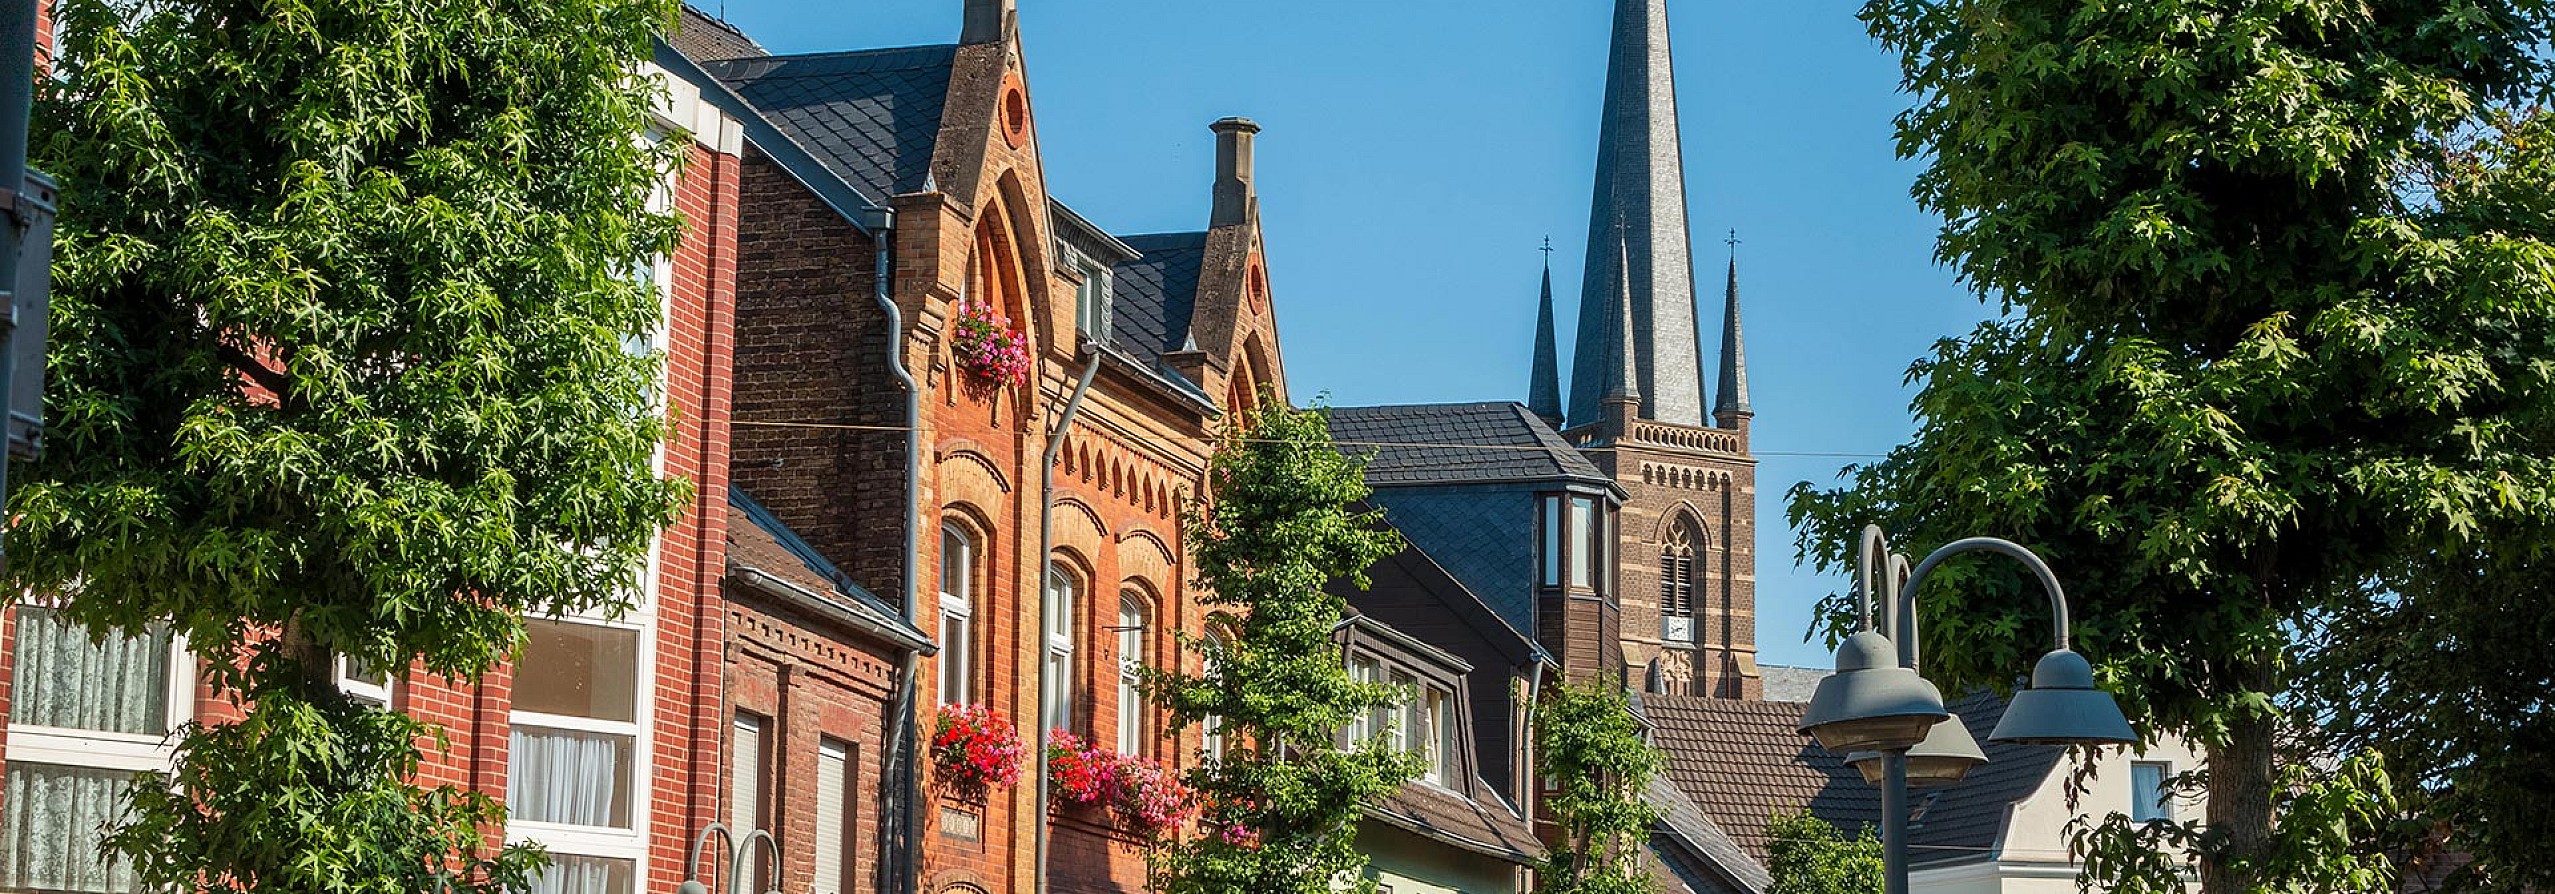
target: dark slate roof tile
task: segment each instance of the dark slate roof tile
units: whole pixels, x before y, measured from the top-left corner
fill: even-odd
[[[1206,249],[1206,232],[1139,235],[1119,239],[1142,256],[1113,267],[1113,289],[1110,324],[1112,345],[1139,358],[1154,359],[1185,349]]]
[[[1387,487],[1399,484],[1440,485],[1469,482],[1568,479],[1589,483],[1612,483],[1604,474],[1523,405],[1513,402],[1333,408],[1330,412],[1331,432],[1345,450],[1368,457],[1367,480],[1371,486]]]
[[[956,47],[929,46],[836,53],[752,58],[708,63],[703,67],[754,106],[764,117],[818,157],[828,169],[871,196],[886,197],[922,191],[927,184],[934,143],[940,129]]]

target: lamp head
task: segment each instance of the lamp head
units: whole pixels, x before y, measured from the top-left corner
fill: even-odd
[[[709,890],[706,884],[696,879],[687,879],[677,887],[677,894],[709,894]]]
[[[1951,785],[1963,780],[1970,771],[1989,761],[1963,722],[1957,716],[1933,726],[1922,741],[1906,752],[1908,785],[1912,788],[1925,788]],[[1884,768],[1881,753],[1868,751],[1848,754],[1847,763],[1856,768],[1867,782],[1876,786],[1883,784]]]
[[[1924,740],[1933,726],[1950,717],[1938,689],[1912,670],[1899,666],[1895,644],[1877,632],[1865,631],[1847,638],[1838,651],[1837,672],[1821,680],[1797,728],[1801,732],[1812,736],[1831,752],[1888,751],[1908,748]]]
[[[1994,742],[2058,746],[2135,744],[2138,740],[2113,697],[2097,688],[2089,662],[2073,650],[2061,649],[2048,653],[2036,663],[2030,688],[2016,694],[1989,739]]]

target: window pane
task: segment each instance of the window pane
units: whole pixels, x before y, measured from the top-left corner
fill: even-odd
[[[1445,778],[1446,755],[1442,746],[1442,737],[1445,733],[1445,692],[1432,687],[1424,690],[1421,696],[1421,708],[1416,738],[1421,750],[1425,768],[1423,778],[1432,782],[1443,782]]]
[[[2137,762],[2132,764],[2132,820],[2141,822],[2172,819],[2171,803],[2165,790],[2166,778],[2169,774],[2169,766],[2162,763]]]
[[[630,829],[631,823],[633,737],[546,729],[517,725],[512,732],[507,802],[512,820]]]
[[[940,670],[940,699],[943,704],[964,704],[975,700],[972,685],[972,578],[974,566],[974,544],[967,534],[953,526],[944,526],[942,531],[940,576],[941,598],[941,624],[938,663]]]
[[[940,691],[942,704],[962,704],[973,701],[970,659],[971,655],[970,624],[967,616],[944,611],[942,616],[939,664],[941,672]]]
[[[1557,586],[1561,583],[1562,543],[1562,521],[1560,508],[1561,502],[1559,497],[1543,497],[1542,502],[1542,548],[1541,552],[1542,584],[1548,586]]]
[[[851,815],[851,752],[846,745],[828,740],[820,744],[817,764],[816,793],[817,802],[813,826],[815,854],[812,894],[846,894],[845,882],[852,864],[852,840],[846,819]]]
[[[942,594],[966,605],[972,583],[973,543],[964,532],[952,527],[943,527],[940,580]]]
[[[1045,686],[1043,694],[1044,719],[1049,729],[1072,730],[1077,728],[1074,716],[1073,654],[1075,646],[1072,636],[1078,585],[1075,577],[1061,565],[1051,564],[1047,572],[1043,620],[1047,639]]]
[[[1139,754],[1143,747],[1144,712],[1140,684],[1144,653],[1146,619],[1143,602],[1133,593],[1123,594],[1118,624],[1118,647],[1121,671],[1118,694],[1118,723],[1117,750],[1123,754]]]
[[[550,857],[550,866],[539,874],[530,888],[530,894],[632,894],[635,867],[631,861],[567,855],[552,853]]]
[[[1596,526],[1594,501],[1584,497],[1573,497],[1570,502],[1569,525],[1573,540],[1569,558],[1569,584],[1578,588],[1594,588],[1594,573]]]
[[[541,620],[526,621],[528,641],[515,670],[514,710],[619,722],[635,722],[637,706],[637,630]]]
[[[122,894],[144,890],[127,862],[108,863],[100,857],[99,843],[104,836],[103,824],[120,819],[123,793],[133,773],[12,761],[6,769],[5,792],[0,792],[0,888],[96,894]]]
[[[156,736],[168,733],[171,636],[165,625],[153,625],[145,636],[112,636],[93,644],[86,629],[41,606],[19,605],[15,649],[15,670],[11,720],[18,724]]]

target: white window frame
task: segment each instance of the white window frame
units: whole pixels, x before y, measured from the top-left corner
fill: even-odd
[[[138,773],[170,770],[174,763],[177,727],[193,719],[197,667],[183,632],[171,630],[164,726],[171,732],[164,734],[122,733],[18,723],[6,716],[6,763],[62,767],[66,769]],[[14,647],[8,655],[14,680],[26,669],[18,667]],[[16,604],[50,610],[54,607],[25,600]],[[23,624],[23,611],[11,620]]]
[[[655,580],[651,574],[638,607],[620,618],[606,618],[599,612],[574,613],[536,620],[636,631],[633,722],[621,722],[517,710],[510,711],[509,724],[539,729],[632,737],[633,757],[629,780],[631,828],[626,829],[510,819],[505,834],[511,840],[536,842],[554,853],[600,859],[629,861],[633,866],[634,894],[645,887],[649,867],[647,841],[653,818],[648,791],[654,768],[655,604]]]
[[[2139,760],[2132,762],[2129,777],[2129,817],[2134,822],[2145,822],[2158,819],[2168,822],[2175,821],[2176,814],[2171,791],[2171,782],[2175,774],[2172,762]],[[2139,769],[2154,768],[2157,774],[2157,786],[2153,792],[2141,791],[2138,779]],[[2155,816],[2141,816],[2150,805],[2158,808]]]
[[[6,747],[7,761],[46,764],[78,768],[137,772],[164,771],[172,767],[175,751],[175,736],[110,732],[17,723],[12,719],[8,724]],[[198,670],[183,633],[172,629],[166,703],[166,727],[172,732],[194,717],[194,693]],[[14,650],[9,656],[13,676],[23,671],[15,666]],[[37,603],[19,602],[50,611],[53,607]]]
[[[1136,755],[1143,751],[1147,726],[1141,688],[1141,676],[1144,663],[1144,649],[1150,628],[1150,604],[1135,589],[1122,590],[1116,631],[1119,650],[1117,748],[1121,754]]]
[[[1042,722],[1049,730],[1076,731],[1075,715],[1074,661],[1077,649],[1074,637],[1076,603],[1081,600],[1082,576],[1068,563],[1059,558],[1052,558],[1048,565],[1042,592],[1041,614],[1045,647],[1041,656],[1047,667],[1041,694]]]
[[[975,654],[973,647],[974,584],[982,551],[974,534],[953,521],[942,524],[939,607],[941,612],[938,693],[939,704],[946,706],[971,703],[976,699]],[[957,575],[959,587],[953,592],[948,552],[953,539],[962,545],[966,554],[957,565],[961,573]],[[953,621],[958,629],[955,636],[950,635]]]
[[[340,653],[332,661],[332,677],[339,691],[349,697],[387,710],[392,708],[399,675],[386,671],[379,671],[382,681],[378,684],[360,679],[354,658]]]

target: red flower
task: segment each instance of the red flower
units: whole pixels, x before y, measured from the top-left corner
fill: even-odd
[[[953,358],[962,371],[978,381],[989,384],[1024,385],[1028,380],[1033,366],[1025,335],[1011,328],[1011,322],[986,302],[961,299],[953,323],[951,349]]]
[[[965,797],[981,797],[992,787],[1010,787],[1017,782],[1025,749],[1018,730],[1000,711],[983,705],[962,705],[941,708],[931,743],[935,771],[941,780]]]

